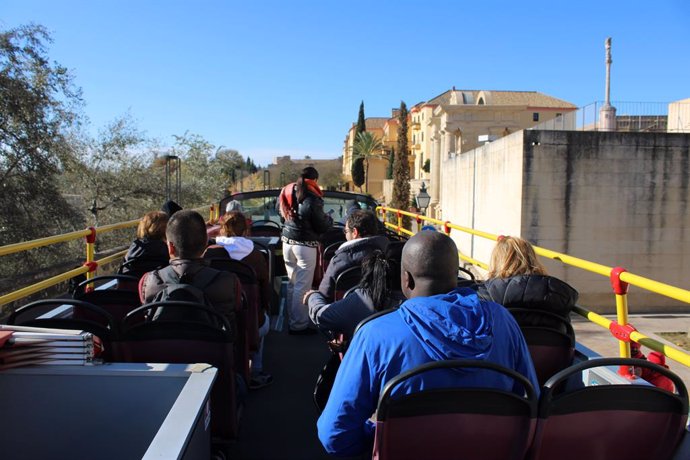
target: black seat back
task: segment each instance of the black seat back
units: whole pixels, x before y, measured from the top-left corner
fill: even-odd
[[[361,266],[355,266],[347,269],[342,272],[337,276],[334,287],[334,299],[338,300],[342,299],[347,291],[351,288],[359,284],[361,277]]]
[[[237,437],[238,429],[238,414],[233,351],[234,330],[227,318],[211,308],[197,303],[174,301],[149,303],[132,311],[121,322],[121,336],[115,347],[115,354],[117,361],[126,362],[163,363],[207,363],[219,369],[212,389],[211,398],[211,434],[217,441],[228,442]],[[211,317],[214,321],[200,321],[179,319],[147,321],[141,318],[150,317],[158,308],[190,310],[199,310],[200,314],[194,315],[175,314],[176,319],[186,316],[194,318]]]

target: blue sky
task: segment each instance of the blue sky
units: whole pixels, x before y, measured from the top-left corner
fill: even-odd
[[[7,29],[32,22],[46,26],[52,34],[51,58],[72,70],[87,102],[85,110],[95,130],[129,111],[141,129],[164,145],[171,145],[174,134],[195,133],[217,146],[233,147],[263,166],[277,155],[320,158],[339,157],[346,132],[356,117],[360,101],[364,99],[366,116],[386,116],[403,100],[410,106],[451,89],[536,90],[582,106],[604,97],[604,39],[613,36],[612,101],[666,102],[690,97],[690,2],[678,0],[655,2],[550,1],[526,2],[473,1],[338,1],[334,0],[234,1],[121,0],[115,1],[3,0],[0,10],[0,28]]]

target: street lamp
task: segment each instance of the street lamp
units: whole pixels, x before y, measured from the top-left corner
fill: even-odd
[[[415,198],[416,203],[417,207],[421,210],[422,214],[425,214],[426,209],[429,205],[431,198],[426,189],[424,182],[423,181],[421,187]]]

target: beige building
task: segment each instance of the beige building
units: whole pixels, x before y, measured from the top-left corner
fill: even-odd
[[[690,98],[689,98],[669,103],[668,110],[668,121],[667,128],[668,132],[677,132],[686,133],[690,132]]]
[[[417,190],[423,181],[428,187],[433,200],[428,212],[434,217],[441,213],[438,207],[441,190],[440,168],[443,158],[470,150],[484,143],[545,122],[575,120],[565,114],[578,110],[575,105],[541,93],[530,91],[457,90],[453,88],[427,101],[415,105],[409,110],[408,141],[410,148],[410,172],[412,190]],[[381,202],[388,202],[392,188],[391,181],[385,181],[388,164],[387,153],[396,146],[398,125],[395,109],[392,118],[368,118],[366,122],[367,130],[382,138],[385,146],[381,156],[371,162],[369,170],[369,193]],[[354,140],[355,123],[346,136],[343,154],[343,175],[347,178],[351,188],[352,144]],[[571,126],[560,126],[565,130]]]
[[[366,131],[370,132],[382,141],[384,147],[378,155],[370,159],[368,169],[369,178],[362,187],[363,191],[371,195],[377,199],[381,199],[383,188],[383,183],[386,178],[386,173],[388,166],[388,155],[391,148],[394,148],[397,141],[397,130],[398,122],[396,118],[378,117],[365,118],[365,123]],[[346,180],[346,186],[348,190],[355,190],[351,175],[351,170],[353,159],[353,147],[355,136],[356,124],[353,123],[345,139],[343,149],[343,165],[342,173]],[[392,113],[395,117],[396,110]]]
[[[471,150],[485,143],[529,127],[555,120],[565,120],[564,114],[578,110],[576,106],[568,102],[534,91],[457,90],[453,88],[423,104],[419,104],[411,110],[413,147],[415,154],[415,168],[411,176],[415,178],[428,178],[430,182],[429,192],[431,196],[429,214],[434,217],[440,216],[440,204],[442,188],[441,165],[446,158]],[[429,162],[429,174],[422,171],[428,158]]]

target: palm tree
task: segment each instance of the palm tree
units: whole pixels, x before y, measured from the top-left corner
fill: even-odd
[[[378,157],[382,155],[383,144],[380,138],[369,132],[361,132],[363,133],[358,133],[353,144],[353,156],[355,159],[360,158],[365,162],[365,172],[366,190],[368,194],[368,181],[369,177],[368,172],[369,166],[369,162],[372,157]]]

